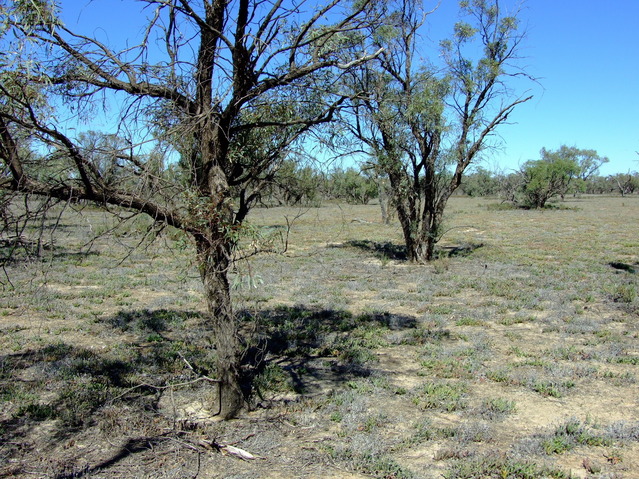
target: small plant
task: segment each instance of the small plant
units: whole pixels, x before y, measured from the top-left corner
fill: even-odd
[[[556,428],[552,436],[542,441],[541,446],[547,454],[562,454],[572,449],[578,445],[591,446],[610,446],[613,442],[603,434],[597,434],[594,427],[587,422],[585,423],[573,418]]]
[[[441,409],[450,412],[466,408],[464,397],[467,388],[462,384],[435,383],[427,383],[418,390],[414,402],[427,409]]]
[[[446,479],[475,479],[479,478],[488,479],[570,479],[570,475],[560,470],[538,465],[532,462],[519,460],[502,455],[490,455],[481,457],[462,458],[456,461],[451,467],[443,476]]]
[[[254,379],[254,386],[259,395],[266,391],[275,392],[288,392],[294,390],[290,377],[284,370],[282,367],[274,363],[269,363],[259,375]]]
[[[637,297],[637,288],[635,284],[628,283],[616,286],[613,291],[612,295],[615,302],[624,303],[630,303],[634,302]]]
[[[516,402],[505,398],[493,398],[484,402],[480,410],[480,414],[490,419],[496,419],[503,418],[505,415],[510,414],[516,411]]]
[[[454,323],[458,326],[481,326],[485,325],[485,322],[475,318],[465,317],[458,320]]]
[[[502,369],[492,370],[486,371],[486,377],[491,380],[495,382],[502,383],[507,383],[511,382],[511,378],[509,370],[502,368]]]

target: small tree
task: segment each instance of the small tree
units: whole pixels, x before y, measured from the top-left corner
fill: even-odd
[[[479,167],[470,174],[466,175],[462,182],[461,187],[466,194],[472,197],[479,196],[489,196],[497,194],[499,190],[499,180],[488,170],[482,167]]]
[[[313,127],[330,121],[346,99],[331,88],[343,73],[373,57],[355,48],[347,49],[349,56],[336,54],[336,45],[344,44],[370,20],[366,1],[344,7],[338,0],[328,0],[324,5],[306,1],[216,0],[140,0],[140,4],[150,15],[142,20],[139,39],[131,31],[125,49],[111,48],[90,33],[73,32],[58,19],[58,9],[70,3],[48,0],[18,0],[0,3],[0,37],[5,45],[0,63],[0,189],[7,195],[25,195],[114,206],[148,215],[156,222],[179,229],[192,239],[208,309],[207,316],[216,350],[220,414],[226,418],[236,415],[245,400],[240,385],[241,344],[238,321],[233,313],[228,276],[246,217],[294,144]],[[118,138],[78,136],[62,122],[65,117],[77,115],[89,122],[103,104],[117,110]],[[158,163],[148,145],[159,151],[171,150],[180,162],[171,174],[158,175]]]
[[[573,181],[571,183],[571,189],[576,193],[585,192],[587,183],[592,177],[597,175],[600,167],[604,164],[609,162],[608,158],[599,155],[596,150],[590,149],[580,149],[576,147],[570,147],[563,145],[554,153],[557,157],[576,162],[577,168]]]
[[[627,172],[629,173],[622,174],[620,173],[609,177],[610,181],[613,184],[612,188],[619,192],[622,197],[628,194],[632,194],[639,189],[639,175],[635,172]]]
[[[345,169],[337,168],[330,172],[328,179],[328,183],[330,188],[330,195],[332,198],[341,199],[351,204],[366,204],[377,195],[378,191],[377,186],[373,179],[361,171],[356,170],[355,168],[350,167]]]
[[[524,205],[536,208],[543,208],[549,199],[556,195],[564,195],[573,179],[579,170],[579,166],[575,160],[562,157],[559,151],[554,152],[543,149],[541,151],[542,159],[534,161],[527,162],[523,165],[521,173],[522,177],[522,187],[524,198]]]
[[[490,137],[500,125],[504,124],[517,105],[527,101],[532,97],[512,97],[504,82],[510,75],[524,74],[514,66],[523,34],[518,31],[517,15],[505,15],[497,1],[461,1],[461,10],[473,23],[460,22],[455,25],[453,38],[441,43],[442,68],[435,67],[422,58],[424,46],[420,41],[419,32],[428,14],[417,0],[398,0],[374,5],[386,20],[371,31],[374,46],[385,48],[377,60],[351,72],[346,78],[350,89],[359,94],[353,104],[354,112],[347,125],[352,134],[363,143],[372,160],[389,179],[394,205],[402,229],[408,257],[411,261],[421,262],[433,259],[435,245],[440,238],[443,215],[448,199],[460,185],[465,172],[488,143]]]

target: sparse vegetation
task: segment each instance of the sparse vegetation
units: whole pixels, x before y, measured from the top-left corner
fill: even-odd
[[[249,271],[239,269],[231,275],[260,275],[261,284],[244,283],[233,291],[247,339],[242,367],[251,381],[252,410],[231,423],[214,422],[209,405],[215,396],[216,365],[195,269],[185,265],[179,237],[163,236],[150,247],[136,249],[122,262],[122,253],[136,242],[128,235],[98,237],[88,255],[70,255],[71,249],[89,239],[88,223],[97,228],[105,218],[99,211],[66,212],[60,221],[68,233],[39,259],[24,256],[5,266],[12,283],[5,280],[0,309],[0,435],[0,475],[19,477],[162,477],[170,468],[179,476],[208,475],[282,477],[532,478],[569,477],[572,470],[598,477],[631,477],[639,471],[639,425],[630,399],[636,391],[637,298],[620,299],[625,287],[636,285],[633,274],[610,266],[611,261],[636,264],[636,209],[622,210],[618,205],[629,198],[578,198],[579,210],[529,211],[491,211],[485,207],[492,200],[451,198],[452,223],[478,225],[477,230],[453,231],[442,248],[481,241],[486,245],[468,255],[447,258],[447,267],[434,275],[432,266],[414,266],[401,259],[401,234],[379,225],[377,206],[345,205],[314,208],[298,219],[291,233],[289,255],[254,257]],[[298,212],[290,207],[255,210],[251,222],[262,227],[277,225]],[[212,443],[233,445],[266,459],[246,462],[220,454]],[[365,239],[393,254],[382,268],[375,249],[355,246]],[[525,226],[543,216],[544,230]],[[606,237],[606,244],[591,240]]]

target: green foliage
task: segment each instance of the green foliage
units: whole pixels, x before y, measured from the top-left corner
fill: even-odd
[[[291,378],[282,367],[274,363],[269,363],[259,375],[254,380],[253,385],[260,395],[267,391],[272,392],[289,392],[294,390]]]
[[[498,177],[483,167],[478,167],[472,173],[465,175],[461,187],[466,194],[472,197],[479,197],[496,195],[499,191],[500,187],[500,182]]]
[[[537,465],[533,462],[513,459],[502,455],[490,455],[488,456],[469,459],[461,459],[455,462],[443,477],[446,479],[473,479],[477,478],[492,479],[545,479],[549,478],[558,479],[567,479],[572,476],[559,470]]]
[[[536,208],[543,208],[549,199],[558,194],[563,195],[567,192],[568,187],[573,179],[579,171],[579,166],[575,160],[569,157],[563,156],[562,150],[554,151],[550,151],[543,148],[541,152],[542,159],[525,163],[522,168],[524,205]]]
[[[546,454],[562,454],[572,449],[578,445],[589,446],[608,446],[612,445],[611,439],[603,434],[599,434],[594,426],[586,422],[582,422],[573,418],[556,428],[554,434],[550,437],[542,441],[541,445]]]
[[[427,409],[440,409],[449,412],[460,410],[466,408],[465,399],[466,386],[462,383],[427,383],[417,391],[414,401],[417,404]]]
[[[344,169],[336,169],[331,172],[328,178],[328,189],[329,197],[339,199],[343,199],[352,204],[366,204],[373,198],[377,196],[378,190],[377,184],[371,177],[367,176],[353,168]]]
[[[59,24],[59,20],[57,19],[58,11],[55,1],[47,0],[12,0],[12,7],[8,8],[4,4],[0,5],[0,14],[4,19],[3,23],[14,22],[26,29],[41,30],[50,30]]]

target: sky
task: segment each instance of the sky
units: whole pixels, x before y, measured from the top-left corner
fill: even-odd
[[[590,0],[530,0],[524,2],[520,19],[528,34],[522,45],[522,65],[527,73],[536,78],[538,82],[518,82],[514,87],[522,94],[533,94],[532,100],[518,106],[509,119],[513,123],[499,128],[500,147],[486,155],[482,165],[492,170],[498,169],[506,172],[517,169],[526,161],[539,159],[541,147],[554,151],[562,145],[594,150],[611,160],[599,170],[604,175],[639,170],[639,98],[639,0],[609,0],[605,2]],[[61,0],[65,22],[72,28],[79,22],[99,26],[101,21],[109,24],[115,14],[120,27],[116,30],[93,30],[111,41],[122,41],[132,26],[137,35],[139,29],[117,10],[123,0]],[[453,24],[458,18],[458,0],[442,0],[439,8],[429,19],[429,38],[436,41],[449,35]],[[500,6],[510,9],[521,4],[521,0],[500,0]]]

